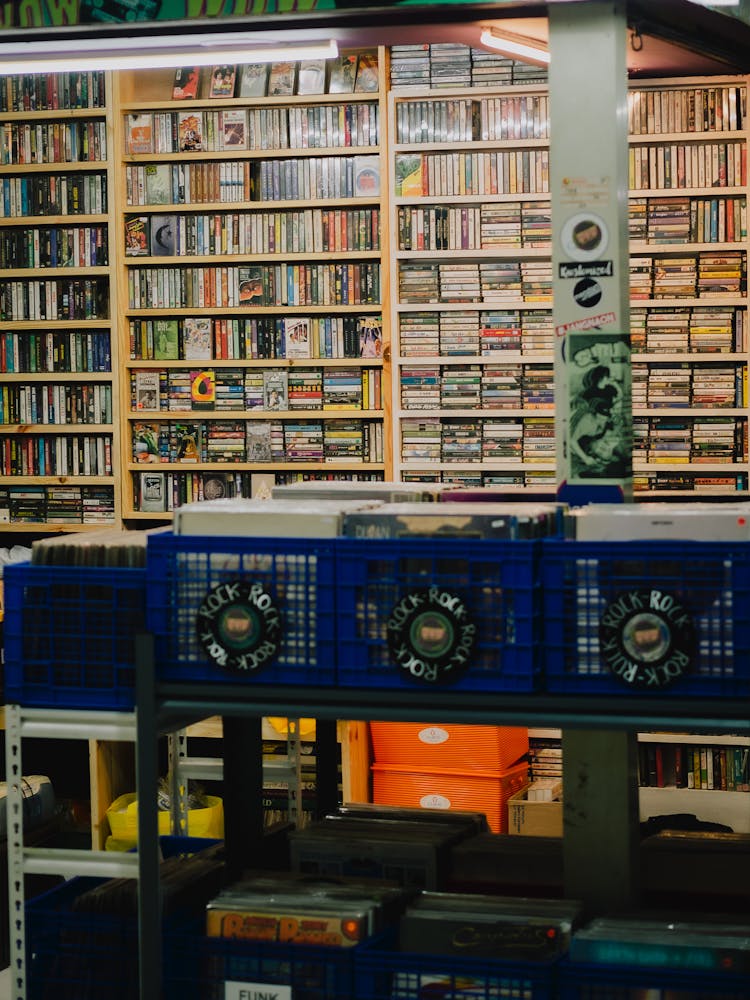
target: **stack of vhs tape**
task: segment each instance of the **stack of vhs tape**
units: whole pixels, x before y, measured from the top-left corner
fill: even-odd
[[[485,821],[481,814],[437,809],[388,809],[347,806],[302,830],[295,830],[290,833],[291,866],[294,871],[320,876],[347,876],[394,880],[402,886],[417,889],[440,889],[444,887],[448,874],[450,848],[459,842],[480,832]]]

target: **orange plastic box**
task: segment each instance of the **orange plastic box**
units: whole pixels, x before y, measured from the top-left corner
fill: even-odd
[[[519,760],[529,749],[528,728],[486,725],[438,724],[387,722],[370,722],[370,729],[375,763],[405,764],[415,769],[458,769],[462,771],[503,771]]]
[[[396,764],[373,764],[371,768],[373,776],[373,802],[377,804],[429,808],[441,808],[484,812],[491,830],[496,833],[508,833],[508,799],[528,784],[528,765],[524,762],[504,771],[469,771],[456,769],[438,770],[416,770],[411,766]]]

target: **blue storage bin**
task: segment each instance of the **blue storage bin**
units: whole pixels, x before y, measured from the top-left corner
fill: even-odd
[[[543,595],[545,684],[549,691],[566,693],[631,694],[662,696],[745,696],[750,693],[750,544],[679,541],[582,542],[543,539],[541,569]]]
[[[104,878],[76,877],[26,902],[27,1000],[48,1000],[53,997],[63,1000],[138,1000],[138,924],[135,906],[131,913],[117,915],[110,913],[79,911],[76,903],[84,893],[108,881]],[[214,840],[184,837],[160,837],[160,845],[164,858],[193,853],[218,842]],[[178,917],[166,917],[164,923],[164,947],[165,961],[175,936],[181,932],[186,916],[182,914]]]
[[[135,700],[135,635],[145,630],[146,568],[63,566],[36,565],[26,562],[8,565],[4,571],[5,614],[4,619],[5,701],[29,707],[132,710]]]
[[[157,676],[159,680],[238,683],[334,685],[335,677],[336,614],[333,540],[288,538],[163,535],[150,536],[147,549],[147,625],[155,635]]]
[[[540,622],[540,589],[537,578],[538,542],[440,538],[370,540],[338,539],[337,546],[338,678],[339,686],[412,689],[417,695],[427,684],[433,689],[495,691],[531,691],[536,685],[538,674],[538,638]]]
[[[563,962],[559,968],[559,1000],[677,1000],[748,1000],[750,993],[747,975],[660,968],[635,968],[631,966],[603,965]]]
[[[247,984],[248,996],[276,996],[280,986],[290,988],[293,1000],[351,1000],[354,996],[354,956],[363,946],[344,948],[245,940],[231,940],[206,937],[204,920],[170,928],[165,939],[164,984],[166,1000],[224,1000],[226,982]]]
[[[556,963],[513,962],[481,958],[463,958],[451,955],[418,954],[398,951],[394,934],[385,934],[384,939],[366,943],[355,951],[355,997],[359,1000],[424,1000],[428,997],[443,1000],[498,1000],[504,998],[519,1000],[550,1000],[555,997]]]

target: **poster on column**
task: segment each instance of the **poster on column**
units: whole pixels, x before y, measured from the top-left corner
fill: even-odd
[[[568,408],[567,412],[569,460],[569,482],[594,481],[620,481],[632,475],[632,428],[630,398],[630,339],[627,334],[597,330],[569,333],[562,348],[568,389]]]

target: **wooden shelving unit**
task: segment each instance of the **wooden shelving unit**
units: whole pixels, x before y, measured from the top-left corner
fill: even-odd
[[[378,50],[378,90],[365,92],[171,101],[173,71],[120,75],[117,145],[122,154],[118,227],[123,236],[140,227],[149,237],[146,255],[123,253],[119,275],[124,303],[119,334],[129,359],[122,366],[122,474],[125,519],[169,518],[174,505],[206,496],[259,494],[276,482],[303,478],[384,478],[390,467],[384,427],[388,390],[383,361],[388,336],[381,319],[389,289],[383,261],[387,239],[385,176],[385,49]],[[194,114],[203,135],[203,149],[181,152],[180,120]],[[157,219],[174,227],[174,239],[165,255],[155,242]],[[136,121],[151,131],[151,152],[133,152]],[[211,387],[206,404],[190,395],[198,372],[207,372]],[[245,141],[231,146],[223,125],[239,117]],[[160,380],[156,399],[144,407],[141,386],[150,384],[146,372]],[[368,326],[380,331],[376,349],[370,357],[363,339]],[[207,329],[205,350],[196,349],[199,327]],[[164,351],[158,337],[167,329],[173,346]],[[281,401],[276,405],[269,394],[279,386]],[[186,435],[192,437],[189,456],[184,457]],[[293,339],[301,329],[308,346]]]
[[[85,530],[120,521],[120,499],[115,473],[119,465],[118,398],[118,344],[113,329],[117,306],[114,284],[112,132],[110,75],[86,73],[4,79],[0,119],[3,128],[0,161],[0,273],[3,287],[0,314],[0,516],[4,532]]]

